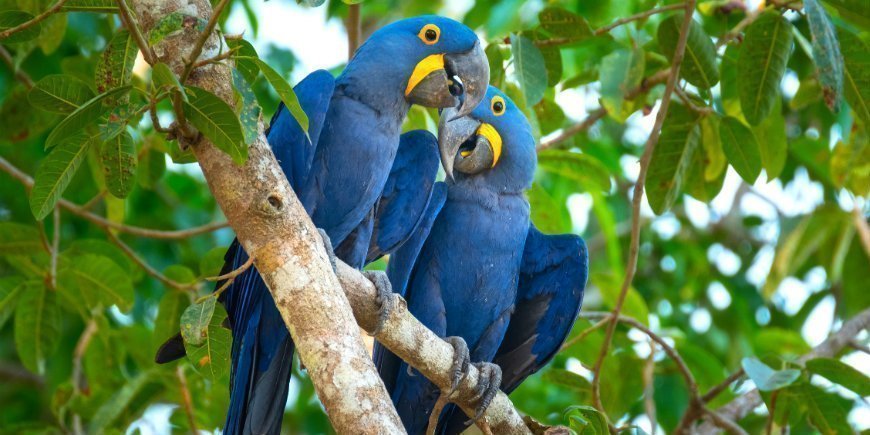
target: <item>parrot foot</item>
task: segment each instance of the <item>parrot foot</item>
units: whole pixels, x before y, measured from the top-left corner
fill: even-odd
[[[476,388],[476,399],[478,402],[475,416],[466,423],[470,424],[476,423],[482,417],[500,389],[502,377],[502,372],[500,367],[493,363],[482,362],[473,364],[479,371],[478,382]]]
[[[450,390],[445,393],[444,396],[449,396],[453,394],[462,380],[466,376],[470,362],[470,355],[468,347],[464,339],[458,336],[451,336],[444,339],[454,348],[452,365],[450,371],[452,380]]]
[[[322,242],[326,250],[331,265],[334,273],[337,269],[336,256],[334,252],[333,246],[330,238],[325,230],[321,228],[317,228],[322,240]]]
[[[378,321],[371,333],[372,336],[378,335],[384,326],[389,317],[398,305],[398,296],[394,293],[390,282],[386,274],[382,271],[363,271],[364,276],[372,282],[377,292],[377,297],[376,299],[379,304]]]

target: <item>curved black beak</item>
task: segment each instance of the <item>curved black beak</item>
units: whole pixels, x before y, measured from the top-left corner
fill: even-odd
[[[490,124],[482,123],[470,116],[457,115],[458,109],[449,108],[444,110],[441,115],[438,132],[439,148],[442,165],[449,180],[454,181],[454,169],[459,172],[472,175],[494,167],[498,161],[501,151],[501,137]]]
[[[474,47],[465,53],[455,54],[438,54],[429,56],[417,64],[408,82],[405,93],[406,100],[411,103],[427,107],[446,108],[451,107],[457,109],[457,117],[466,115],[471,112],[484,97],[486,92],[489,80],[489,65],[485,54],[479,42],[475,42]]]

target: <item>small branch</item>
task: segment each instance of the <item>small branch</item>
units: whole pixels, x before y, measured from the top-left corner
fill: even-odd
[[[229,0],[220,0],[213,10],[206,26],[195,43],[190,52],[182,74],[179,81],[184,84],[187,80],[195,66],[206,42],[211,37],[223,10],[229,2]]]
[[[628,263],[626,267],[626,273],[619,296],[613,310],[614,315],[607,329],[606,335],[593,369],[592,395],[593,403],[598,410],[606,414],[600,397],[600,372],[604,361],[607,355],[619,315],[636,272],[639,252],[640,224],[640,211],[646,177],[653,151],[658,141],[662,126],[667,114],[671,98],[678,80],[680,68],[685,52],[687,41],[689,26],[692,20],[692,12],[695,6],[695,0],[687,0],[684,5],[686,13],[683,19],[677,45],[659,110],[651,133],[646,143],[640,164],[640,172],[634,188],[632,200],[632,227]],[[693,379],[689,387],[695,391],[693,395],[697,397],[697,387]]]
[[[176,368],[176,376],[178,380],[182,398],[182,405],[188,420],[189,430],[190,433],[195,434],[199,433],[196,424],[192,398],[183,369],[183,365],[179,364]]]
[[[652,9],[627,17],[619,19],[610,24],[595,30],[594,35],[598,36],[607,33],[615,28],[631,22],[647,18],[653,15],[665,12],[683,9],[690,11],[695,8],[689,9],[683,4],[677,3]]]
[[[589,113],[586,118],[582,122],[566,128],[557,136],[549,140],[541,142],[537,147],[537,151],[541,151],[563,142],[582,132],[587,130],[599,120],[605,116],[606,116],[607,112],[604,108],[601,108]]]
[[[149,113],[152,124],[152,126],[156,132],[163,134],[168,134],[174,131],[171,129],[165,128],[161,126],[157,113],[156,102],[154,98],[149,98]]]
[[[82,365],[83,358],[94,336],[98,329],[95,319],[90,319],[75,346],[73,356],[72,381],[73,386],[76,392],[81,392],[87,387]]]
[[[84,219],[104,229],[110,229],[141,237],[165,240],[173,240],[184,239],[215,231],[229,226],[224,222],[218,222],[183,230],[158,230],[126,225],[111,221],[101,216],[92,213],[80,206],[62,198],[58,202],[59,206]],[[34,183],[33,179],[6,160],[0,156],[0,170],[4,171],[24,185],[29,191]]]
[[[132,12],[126,3],[126,0],[115,0],[119,7],[120,15],[125,27],[133,37],[143,55],[143,58],[151,65],[155,65],[157,58],[152,49],[148,44],[147,40],[143,35],[142,30]]]
[[[724,380],[719,384],[711,388],[708,392],[704,394],[701,398],[704,403],[709,403],[730,386],[734,382],[742,378],[745,374],[744,370],[741,368],[730,375]]]
[[[645,411],[650,422],[650,429],[649,433],[654,434],[656,433],[656,407],[654,399],[654,391],[655,361],[656,345],[654,341],[650,339],[649,343],[650,349],[650,353],[646,361],[643,372],[644,390],[644,397]]]
[[[10,381],[17,381],[31,383],[41,388],[45,386],[45,380],[40,376],[34,374],[20,366],[4,362],[0,362],[0,378]]]
[[[195,63],[193,67],[194,69],[210,64],[219,62],[229,58],[230,57],[240,50],[240,46],[238,46],[230,49],[210,58],[199,61]]]
[[[1,41],[16,33],[23,31],[41,22],[53,14],[59,11],[68,0],[58,0],[54,5],[44,12],[30,20],[19,25],[5,30],[5,31],[0,32],[0,41]]]
[[[19,81],[28,89],[33,89],[34,83],[30,76],[25,72],[17,68],[10,54],[4,46],[0,46],[0,57],[7,66],[14,74],[15,78]]]
[[[254,262],[254,256],[249,256],[248,260],[242,265],[238,268],[230,272],[223,275],[208,277],[204,278],[204,280],[213,282],[233,279],[246,271]]]
[[[582,331],[576,336],[565,342],[560,349],[560,352],[568,348],[581,341],[590,334],[596,330],[607,324],[611,317],[608,315],[597,322],[588,328]]]
[[[346,28],[347,28],[348,46],[348,60],[350,60],[360,45],[361,41],[361,4],[359,3],[348,5],[348,14]]]
[[[695,102],[681,86],[675,87],[675,92],[682,102],[691,110],[702,115],[710,114],[715,112],[712,108],[708,107],[698,106]]]
[[[96,204],[102,200],[107,193],[106,189],[101,190],[93,197],[80,207],[84,210],[89,210],[96,206]]]
[[[850,347],[856,350],[864,353],[870,355],[870,347],[867,346],[860,343],[856,340],[852,339],[849,343],[849,347]]]
[[[114,234],[106,228],[103,228],[109,240],[121,249],[125,254],[142,268],[150,275],[168,286],[180,290],[189,291],[199,289],[199,283],[180,283],[169,278],[159,272],[139,256],[126,244],[122,241]]]
[[[867,308],[843,324],[839,331],[833,334],[809,353],[804,355],[797,360],[800,365],[811,359],[821,357],[832,357],[848,346],[851,341],[862,332],[870,327],[870,308]],[[754,409],[763,403],[759,391],[755,389],[737,397],[727,404],[716,410],[719,415],[731,421],[739,421],[747,415]],[[697,433],[704,434],[720,433],[714,422],[706,422],[698,428]]]

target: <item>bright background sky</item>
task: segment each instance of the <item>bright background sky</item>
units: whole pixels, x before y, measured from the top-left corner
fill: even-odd
[[[290,80],[294,84],[316,69],[330,69],[346,62],[347,42],[344,24],[336,19],[326,20],[326,7],[308,8],[299,6],[292,1],[252,1],[251,5],[259,19],[259,32],[255,39],[250,33],[247,19],[240,5],[233,9],[224,31],[230,34],[244,33],[261,54],[271,44],[291,50],[298,60]],[[794,181],[785,186],[778,180],[768,183],[763,175],[738,204],[742,212],[761,216],[765,221],[757,234],[769,244],[759,252],[749,272],[748,280],[759,287],[763,284],[774,258],[774,250],[779,233],[778,214],[788,217],[808,213],[823,203],[823,189],[818,183],[811,181],[805,170],[801,169],[797,173]],[[730,209],[742,180],[729,166],[722,192],[708,205],[688,197],[684,197],[686,215],[694,227],[702,228],[719,221]],[[823,267],[817,267],[802,279],[786,278],[773,296],[773,303],[789,314],[795,314],[810,295],[823,289],[827,278]],[[841,325],[834,321],[835,301],[829,295],[812,312],[800,333],[810,346],[816,346]],[[568,118],[578,121],[584,119],[588,111],[598,107],[598,94],[594,90],[572,90],[558,92],[556,99]],[[142,418],[128,429],[128,434],[137,429],[144,434],[168,432],[168,417],[174,412],[171,405],[151,406]],[[588,223],[592,201],[591,194],[575,194],[569,198],[568,205],[575,231],[582,234]],[[741,265],[738,255],[720,245],[714,245],[708,252],[709,261],[727,277],[736,273]],[[648,115],[636,114],[629,119],[626,141],[642,145],[651,130],[658,106]],[[644,200],[642,204],[642,217],[653,220],[652,229],[666,239],[679,233],[680,223],[670,212],[657,218]],[[718,309],[726,309],[731,303],[731,294],[722,285],[709,287],[707,291],[713,306]],[[443,9],[438,14],[459,19],[473,4],[466,0],[447,0]],[[870,405],[865,402],[850,413],[850,420],[860,428],[870,428]],[[710,312],[700,308],[691,315],[691,327],[701,333],[709,329],[712,319]],[[870,355],[854,352],[842,360],[870,375]],[[788,72],[782,84],[784,96],[789,100],[798,89],[799,81],[794,72]],[[631,181],[635,180],[639,169],[637,158],[624,155],[622,164]],[[770,312],[764,307],[756,313],[756,320],[763,325],[770,320]],[[851,210],[854,206],[850,197],[844,194],[838,199],[843,210]],[[199,170],[197,165],[178,166],[168,160],[169,167],[187,172]],[[289,402],[295,400],[299,388],[294,377],[291,387]],[[651,311],[678,309],[683,307],[651,307]],[[578,363],[572,368],[584,375],[588,375]],[[654,313],[649,321],[652,327],[658,323]],[[853,398],[849,391],[842,389],[841,394]],[[647,422],[637,421],[641,427],[648,426]],[[661,266],[667,271],[666,257]],[[835,132],[831,145],[839,138]],[[632,337],[644,343],[644,337]],[[758,0],[746,2],[753,6]]]

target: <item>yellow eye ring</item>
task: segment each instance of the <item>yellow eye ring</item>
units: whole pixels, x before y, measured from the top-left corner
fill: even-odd
[[[506,109],[506,104],[504,100],[501,96],[494,96],[491,102],[491,109],[493,113],[497,116],[503,115]]]
[[[433,24],[427,24],[422,28],[418,34],[418,37],[427,45],[432,45],[438,42],[440,38],[440,28]]]

